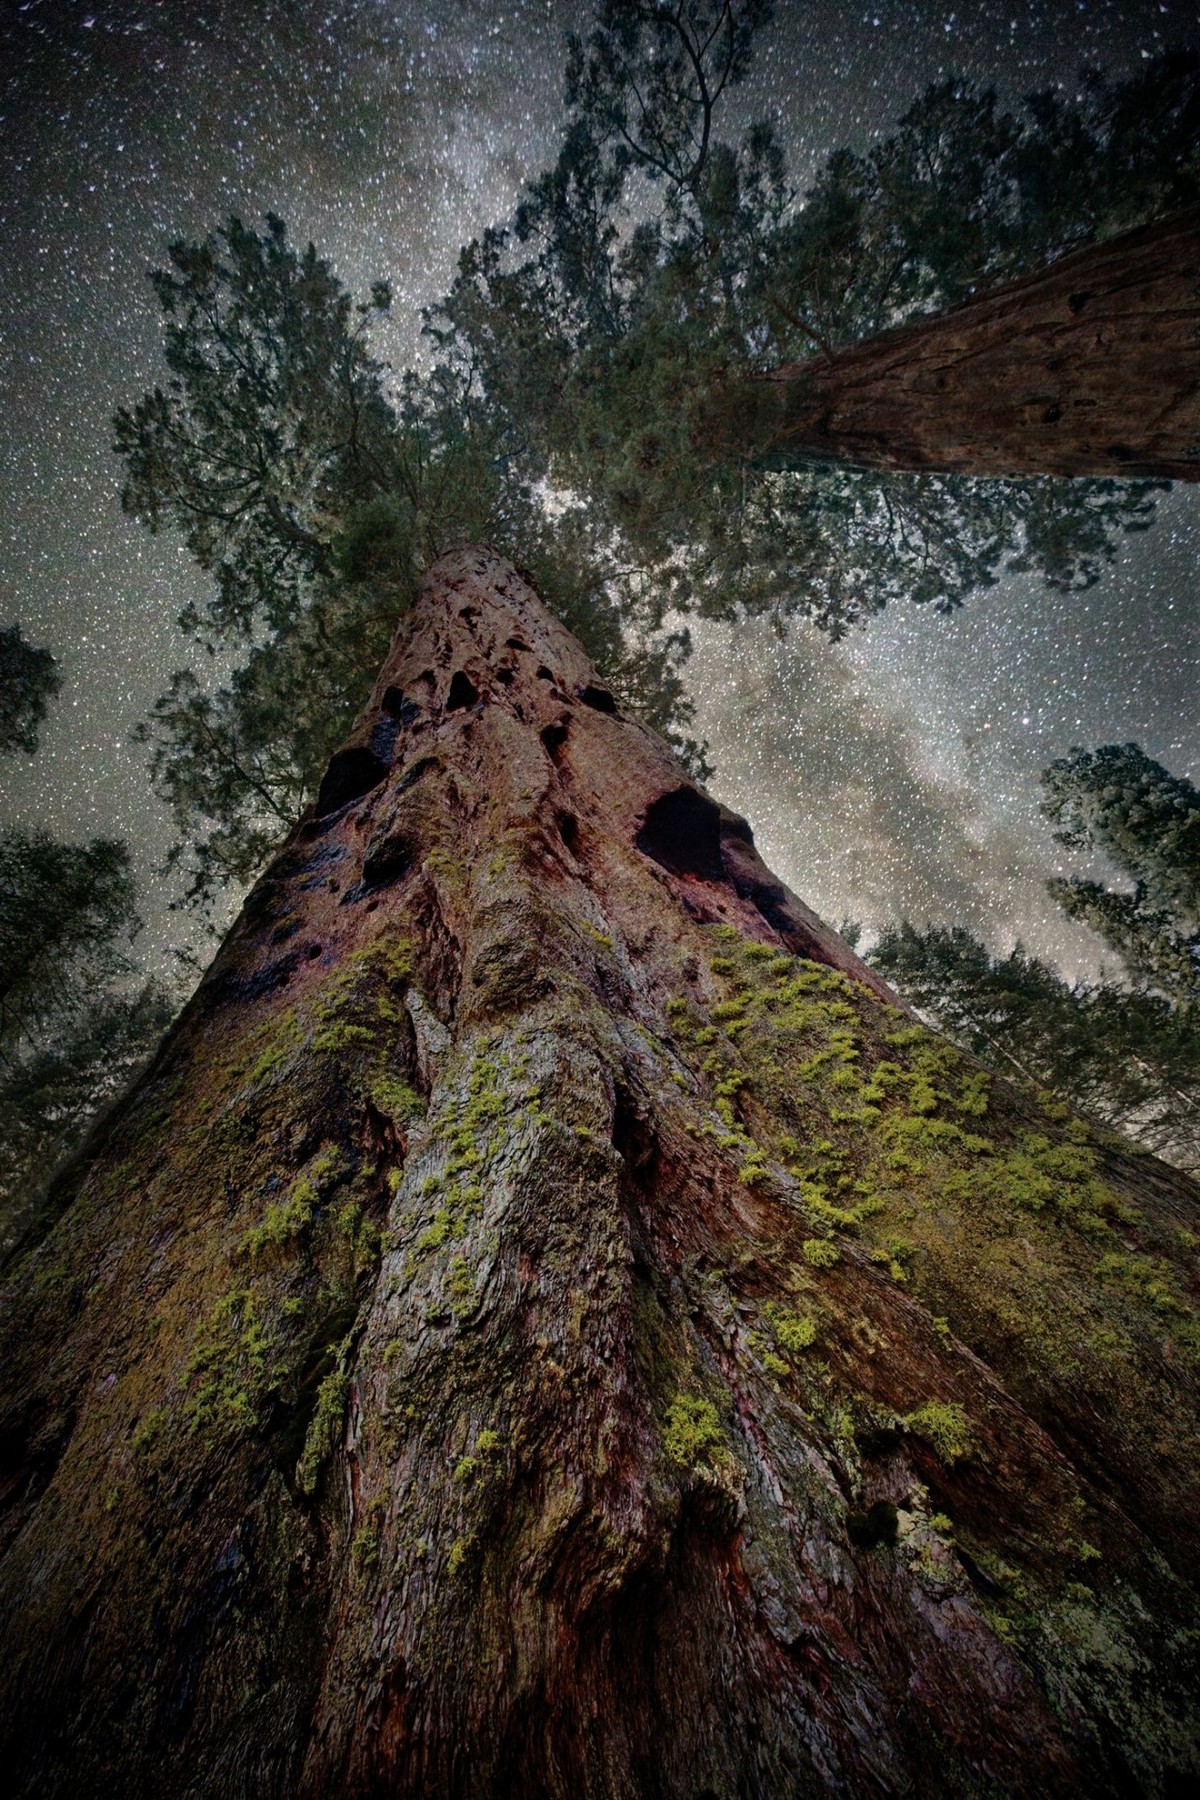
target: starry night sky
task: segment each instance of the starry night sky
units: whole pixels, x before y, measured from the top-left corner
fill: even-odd
[[[144,276],[175,235],[202,235],[229,213],[281,212],[295,240],[313,239],[353,290],[386,277],[396,294],[384,353],[401,367],[415,345],[419,308],[447,287],[459,243],[509,213],[521,181],[553,157],[561,121],[562,32],[588,26],[587,0],[324,0],[120,0],[117,4],[0,0],[0,625],[15,620],[59,656],[65,684],[34,762],[4,770],[6,817],[65,836],[124,835],[138,853],[148,958],[181,930],[153,873],[170,833],[128,734],[186,655],[173,620],[201,579],[169,538],[152,539],[119,514],[119,466],[109,450],[111,413],[159,377],[157,311]],[[1135,739],[1176,771],[1200,779],[1200,487],[1168,494],[1154,530],[1126,541],[1111,575],[1086,595],[1062,596],[1013,576],[950,619],[899,608],[838,648],[801,626],[782,643],[761,627],[701,628],[690,675],[718,773],[713,790],[752,819],[767,861],[828,919],[957,918],[1005,947],[1016,936],[1076,968],[1093,940],[1057,916],[1041,885],[1060,860],[1036,812],[1037,771],[1072,744]],[[776,117],[800,185],[829,149],[886,128],[928,82],[956,72],[993,81],[1012,96],[1057,79],[1073,86],[1087,60],[1125,72],[1164,43],[1200,44],[1198,11],[1184,0],[877,0],[871,5],[783,0],[738,112]]]

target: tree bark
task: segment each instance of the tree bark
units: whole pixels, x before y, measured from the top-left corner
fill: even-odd
[[[980,295],[950,312],[892,331],[833,355],[781,367],[767,379],[780,393],[766,456],[776,462],[818,458],[871,467],[1017,477],[1040,475],[1200,480],[1200,208],[1194,208],[1063,257],[1041,270]]]
[[[353,738],[331,763],[317,805],[267,872],[156,1062],[54,1195],[57,1215],[9,1273],[0,1342],[2,1444],[0,1762],[16,1795],[166,1797],[560,1796],[1037,1795],[1156,1793],[1195,1770],[1194,1582],[1198,1556],[1194,1186],[1176,1172],[1096,1136],[1047,1097],[1007,1086],[929,1033],[757,857],[749,827],[698,789],[659,738],[622,713],[574,642],[503,559],[477,548],[443,558],[401,629]]]

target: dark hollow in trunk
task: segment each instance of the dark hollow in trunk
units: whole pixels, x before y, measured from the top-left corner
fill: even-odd
[[[928,1032],[758,858],[749,826],[696,789],[662,741],[611,704],[579,648],[502,558],[474,549],[443,558],[399,633],[328,798],[276,857],[154,1065],[53,1196],[41,1235],[8,1273],[0,1348],[1,1765],[16,1795],[245,1797],[640,1796],[1128,1795],[1179,1792],[1195,1769],[1196,1190],[1182,1176],[1084,1126],[1049,1096],[1006,1086]]]
[[[871,467],[1017,477],[1037,474],[1200,481],[1200,207],[1075,252],[1035,273],[986,292],[948,313],[878,336],[833,356],[779,368],[768,380],[779,389],[778,410],[766,456],[778,463],[814,457]]]

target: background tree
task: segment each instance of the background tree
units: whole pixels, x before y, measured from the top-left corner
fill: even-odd
[[[58,845],[44,835],[8,830],[0,835],[0,1239],[8,1253],[35,1214],[41,1193],[61,1159],[80,1143],[98,1112],[122,1090],[159,1041],[177,1006],[164,982],[144,977],[130,951],[139,927],[127,847],[102,838],[83,845]]]
[[[120,841],[97,838],[86,844],[59,844],[44,833],[9,827],[0,832],[0,1242],[7,1254],[32,1216],[38,1195],[59,1159],[79,1143],[95,1114],[121,1089],[158,1040],[175,1009],[163,983],[141,977],[129,949],[139,929],[129,851]],[[0,664],[0,720],[4,720],[6,747],[34,751],[47,696],[58,692],[61,679],[50,651],[30,649],[15,628],[3,634],[3,660]]]
[[[932,926],[920,931],[907,921],[887,927],[869,953],[869,960],[922,1015],[993,1070],[1052,1091],[1084,1113],[1193,1171],[1200,1166],[1200,1035],[1193,1017],[1160,994],[1113,979],[1067,981],[1051,964],[1029,955],[1019,943],[1006,955],[993,955],[982,941],[961,926]]]
[[[1187,1167],[1200,1164],[1200,792],[1131,744],[1074,749],[1043,772],[1044,812],[1058,827],[1054,837],[1069,848],[1097,851],[1131,886],[1120,889],[1083,877],[1054,878],[1047,888],[1067,913],[1094,929],[1118,960],[1115,974],[1072,982],[1018,945],[1006,956],[994,956],[963,927],[888,926],[869,959],[938,1028],[1000,1072],[1015,1072],[1058,1093],[1080,1108]]]
[[[61,680],[52,654],[48,649],[32,646],[24,637],[18,624],[0,631],[0,753],[19,751],[32,754],[36,751],[39,728],[46,715],[48,701],[59,691]]]
[[[1055,839],[1070,848],[1099,851],[1132,886],[1116,890],[1098,881],[1073,877],[1052,881],[1050,891],[1067,913],[1092,927],[1120,959],[1132,981],[1167,998],[1177,1008],[1193,1010],[1200,1001],[1200,794],[1192,783],[1167,771],[1132,742],[1089,751],[1077,748],[1045,770],[1043,813],[1056,824]]]

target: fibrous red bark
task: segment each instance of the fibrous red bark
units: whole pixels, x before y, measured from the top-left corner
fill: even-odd
[[[400,632],[357,731],[330,767],[317,806],[268,871],[155,1065],[56,1195],[60,1213],[8,1281],[0,1361],[4,1767],[21,1795],[234,1796],[1033,1795],[1158,1793],[1196,1768],[1192,1671],[1197,1524],[1195,1189],[1180,1175],[1092,1134],[1049,1098],[1007,1088],[928,1033],[758,859],[747,823],[720,808],[619,704],[513,568],[485,549],[444,558]]]
[[[1039,271],[986,292],[953,311],[886,333],[825,358],[782,367],[768,379],[780,389],[779,414],[767,452],[776,457],[818,457],[869,467],[1015,477],[1038,475],[1200,480],[1200,207],[1069,254]]]

